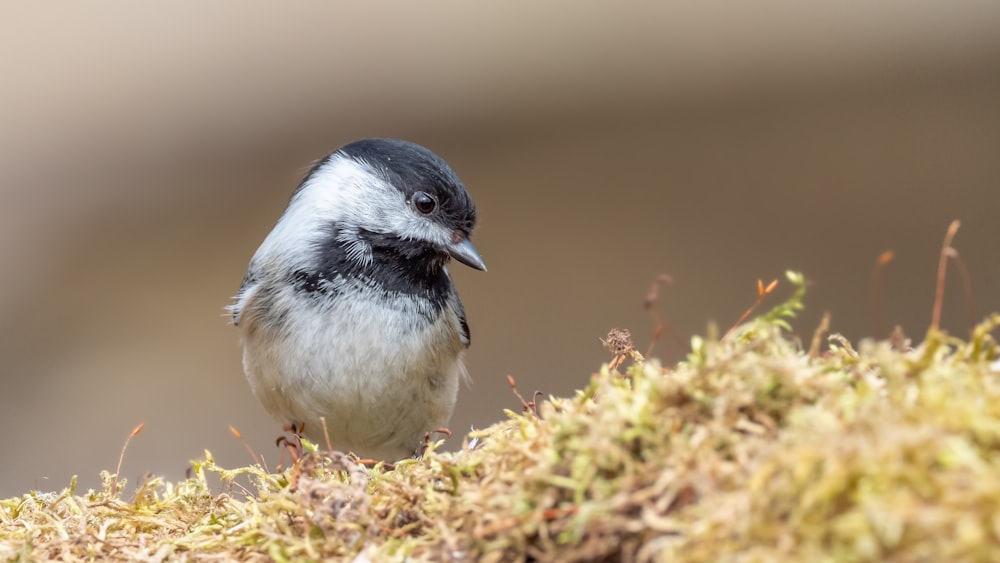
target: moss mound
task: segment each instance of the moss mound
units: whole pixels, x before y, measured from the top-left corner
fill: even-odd
[[[174,484],[152,478],[126,497],[117,491],[110,473],[101,491],[28,494],[0,501],[0,557],[16,559],[208,559],[285,560],[332,558],[363,560],[481,560],[862,561],[867,560],[1000,561],[1000,361],[991,332],[1000,326],[1000,314],[989,318],[965,342],[934,330],[915,348],[902,339],[860,342],[856,350],[843,339],[832,338],[828,351],[808,353],[787,332],[784,320],[800,306],[802,279],[792,275],[798,290],[791,300],[722,338],[696,339],[687,361],[665,368],[654,360],[635,362],[622,374],[606,367],[572,398],[551,398],[469,436],[459,453],[428,452],[422,459],[369,468],[340,453],[308,452],[294,468],[273,475],[256,466],[229,470],[217,466],[209,455],[193,464],[193,478]],[[211,476],[221,478],[223,492],[208,484]]]

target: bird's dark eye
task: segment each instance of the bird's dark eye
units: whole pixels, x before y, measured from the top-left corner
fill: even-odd
[[[430,195],[424,192],[415,192],[411,200],[417,211],[423,214],[428,214],[434,211],[437,206],[436,200]]]

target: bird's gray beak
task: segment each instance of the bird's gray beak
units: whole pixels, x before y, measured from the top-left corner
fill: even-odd
[[[487,270],[483,260],[476,249],[468,238],[464,238],[459,241],[448,246],[448,253],[457,261],[465,265],[484,272]]]

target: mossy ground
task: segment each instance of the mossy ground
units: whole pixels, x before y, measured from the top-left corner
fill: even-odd
[[[1000,324],[1000,315],[989,318],[965,342],[933,330],[914,348],[903,339],[860,342],[856,348],[836,337],[826,350],[804,350],[783,322],[801,304],[799,291],[789,302],[725,335],[694,339],[692,354],[681,364],[666,367],[653,360],[634,362],[622,373],[605,367],[571,398],[551,397],[465,439],[465,448],[453,454],[430,451],[422,458],[369,469],[342,453],[307,453],[294,468],[271,474],[256,466],[227,470],[216,465],[210,454],[194,463],[192,478],[175,484],[154,478],[125,493],[115,492],[114,477],[106,474],[104,489],[79,495],[72,487],[60,493],[33,493],[0,501],[0,557],[13,559],[206,560],[287,560],[337,558],[373,561],[407,559],[445,560],[880,561],[1000,561],[1000,362],[991,332]]]

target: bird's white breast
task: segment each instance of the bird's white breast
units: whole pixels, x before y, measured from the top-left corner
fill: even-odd
[[[242,322],[245,371],[255,395],[272,415],[286,423],[306,423],[306,434],[323,445],[325,440],[320,417],[324,417],[333,446],[367,457],[394,459],[409,456],[420,446],[424,433],[447,424],[456,400],[459,379],[464,373],[460,322],[454,306],[449,301],[437,316],[424,309],[429,303],[396,293],[390,299],[374,288],[356,284],[336,300],[296,291],[286,284],[264,300],[248,295]],[[257,303],[267,303],[266,310],[250,311]]]

